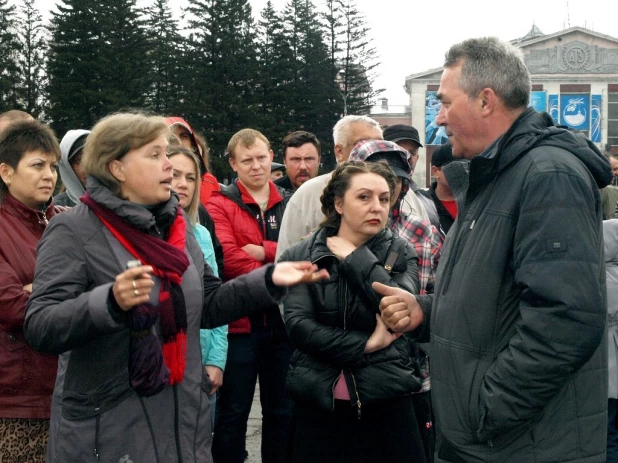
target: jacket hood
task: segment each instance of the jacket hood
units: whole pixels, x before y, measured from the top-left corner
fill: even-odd
[[[555,126],[552,118],[545,112],[536,112],[533,108],[528,108],[520,116],[502,138],[497,147],[498,152],[497,169],[502,170],[514,160],[531,149],[541,146],[551,146],[561,148],[576,156],[587,168],[595,180],[598,187],[603,188],[611,182],[612,174],[609,162],[596,146],[581,133],[563,126]],[[503,146],[507,146],[505,151],[501,152]]]
[[[614,264],[618,264],[618,219],[603,220],[604,253],[605,257],[605,262],[608,263],[613,262]]]
[[[202,176],[208,172],[201,152],[200,147],[197,141],[194,131],[187,121],[180,117],[167,117],[165,120],[170,128],[176,125],[179,125],[185,128],[189,133],[191,137],[192,143],[195,148],[195,154],[197,154],[200,162],[200,171]]]
[[[59,164],[60,177],[66,189],[67,194],[73,203],[79,203],[79,198],[85,193],[85,189],[79,180],[72,168],[69,161],[69,155],[74,144],[83,137],[91,133],[89,130],[83,130],[69,130],[62,139],[60,143],[61,157]]]

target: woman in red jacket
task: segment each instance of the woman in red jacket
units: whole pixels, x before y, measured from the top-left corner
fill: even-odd
[[[26,305],[31,292],[36,258],[36,247],[50,218],[54,215],[52,196],[57,178],[57,167],[60,156],[60,149],[53,131],[45,125],[35,121],[26,121],[13,124],[0,135],[0,333],[0,461],[15,461],[44,462],[49,426],[51,397],[56,376],[57,360],[55,356],[38,353],[26,344],[23,329]]]

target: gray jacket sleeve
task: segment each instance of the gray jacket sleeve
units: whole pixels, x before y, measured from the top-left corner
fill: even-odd
[[[125,329],[126,325],[122,318],[113,317],[108,305],[108,296],[116,275],[111,273],[111,266],[101,266],[101,272],[109,271],[108,283],[93,287],[92,279],[88,272],[87,258],[81,241],[75,232],[79,225],[73,223],[69,214],[59,214],[51,221],[38,246],[37,253],[37,261],[33,285],[33,291],[28,303],[24,328],[27,341],[36,350],[53,354],[59,354],[83,345],[99,335]],[[101,259],[110,259],[111,250],[101,249],[94,258]]]
[[[598,349],[604,334],[606,312],[604,290],[603,245],[599,198],[596,187],[580,172],[536,168],[530,172],[522,190],[513,248],[513,278],[517,286],[522,289],[519,302],[520,320],[515,326],[508,345],[495,359],[485,374],[479,395],[480,412],[478,434],[479,440],[484,441],[501,434],[539,414],[547,404],[565,385],[567,381]]]

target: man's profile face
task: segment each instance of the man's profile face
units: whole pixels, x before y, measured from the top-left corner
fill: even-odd
[[[298,147],[288,147],[285,152],[283,161],[286,168],[286,173],[294,189],[296,189],[306,181],[317,176],[319,167],[320,159],[317,148],[312,143],[308,142]]]
[[[458,85],[461,74],[462,63],[453,67],[444,69],[437,95],[442,104],[436,120],[437,124],[444,127],[451,143],[454,157],[470,159],[479,154],[486,148],[480,141],[479,132],[480,128],[479,123],[481,119],[480,106],[476,98],[470,98]]]

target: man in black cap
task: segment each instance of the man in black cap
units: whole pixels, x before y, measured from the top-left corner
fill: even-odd
[[[285,165],[276,162],[272,162],[271,165],[271,169],[270,180],[274,182],[276,180],[280,179],[284,176],[285,170]]]
[[[446,176],[443,171],[443,167],[455,160],[452,154],[452,146],[448,143],[437,148],[433,153],[431,159],[431,175],[436,179],[431,185],[429,190],[423,192],[424,195],[433,200],[437,211],[442,229],[445,234],[447,234],[457,215],[457,206]]]
[[[423,195],[423,189],[412,180],[412,175],[419,158],[418,149],[423,146],[420,141],[418,130],[411,125],[399,124],[387,127],[383,132],[384,140],[390,141],[395,143],[409,152],[411,156],[412,171],[410,175],[410,189],[415,192],[419,200],[414,212],[423,219],[429,221],[439,230],[440,228],[440,222],[436,207],[431,199]]]

